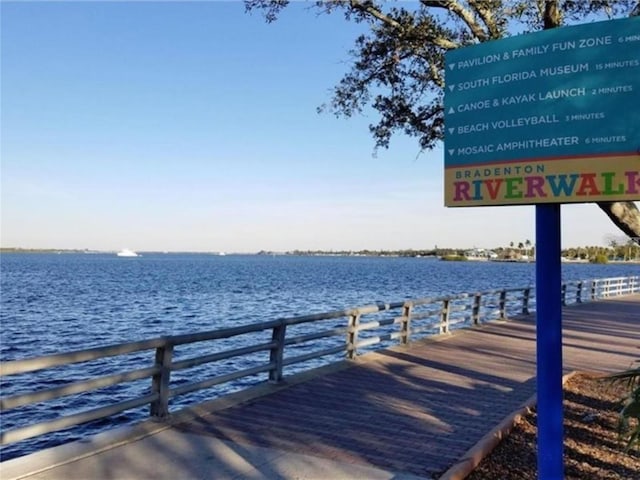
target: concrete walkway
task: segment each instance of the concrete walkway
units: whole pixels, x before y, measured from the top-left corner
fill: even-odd
[[[424,341],[369,354],[352,363],[346,362],[292,378],[282,387],[265,386],[224,400],[213,401],[173,418],[170,426],[148,421],[137,427],[116,430],[87,441],[59,447],[0,464],[0,478],[57,479],[321,479],[435,479],[505,417],[528,399],[535,391],[535,317],[529,319],[496,323],[433,340]],[[564,370],[612,371],[628,368],[640,355],[640,295],[565,308],[564,315]]]

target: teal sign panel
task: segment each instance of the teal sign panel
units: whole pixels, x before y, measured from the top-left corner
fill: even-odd
[[[520,160],[530,158],[551,158],[640,151],[640,16],[626,19],[599,22],[527,34],[453,50],[446,54],[445,123],[445,167]]]

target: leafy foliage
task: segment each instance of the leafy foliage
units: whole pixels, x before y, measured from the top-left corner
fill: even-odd
[[[599,253],[601,254],[598,254],[590,260],[591,263],[600,264],[604,264],[608,263],[608,258],[605,254]]]
[[[375,0],[317,0],[310,5],[321,15],[341,12],[346,20],[370,25],[369,32],[358,37],[350,53],[352,60],[350,69],[333,89],[332,101],[319,109],[330,111],[336,115],[349,117],[371,107],[377,112],[379,121],[368,126],[377,146],[387,148],[393,135],[400,132],[417,138],[422,149],[432,149],[444,136],[443,90],[445,85],[444,54],[449,50],[476,43],[502,38],[510,35],[605,17],[611,18],[629,15],[637,4],[636,0],[425,0],[415,2],[394,2]],[[275,21],[281,11],[289,4],[289,0],[245,0],[245,6],[248,11],[261,10],[269,23]]]
[[[619,428],[621,435],[627,436],[627,443],[626,452],[634,446],[640,447],[640,367],[636,367],[628,370],[611,375],[607,378],[614,382],[625,382],[630,390],[624,406],[620,413]]]

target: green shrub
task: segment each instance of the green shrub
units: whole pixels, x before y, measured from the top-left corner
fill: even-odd
[[[608,259],[606,255],[602,254],[597,254],[595,257],[590,260],[590,263],[603,264],[604,264],[608,263]]]

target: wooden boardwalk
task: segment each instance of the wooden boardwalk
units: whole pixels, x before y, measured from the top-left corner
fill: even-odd
[[[159,436],[151,448],[149,439],[129,443],[83,459],[61,465],[24,478],[146,478],[150,476],[169,478],[336,478],[335,465],[349,465],[392,473],[387,478],[436,478],[505,417],[523,404],[535,391],[535,316],[526,319],[497,322],[437,339],[417,342],[405,347],[396,347],[361,357],[346,368],[335,368],[322,375],[222,409],[203,412],[191,420],[178,421],[162,433],[173,442],[180,435],[206,443],[215,440],[235,447],[234,452],[266,450],[326,461],[326,466],[308,470],[253,462],[250,469],[231,469],[215,451],[194,450],[193,455],[177,450],[176,444],[158,445]],[[564,370],[612,371],[629,367],[633,361],[640,358],[640,295],[565,307],[563,320]],[[154,465],[153,471],[136,463],[136,458],[150,460]],[[4,479],[18,471],[12,467],[11,471],[0,470]],[[363,477],[365,471],[352,470],[350,475]]]

